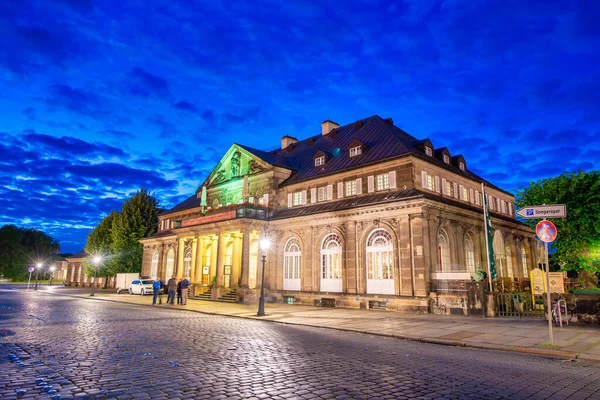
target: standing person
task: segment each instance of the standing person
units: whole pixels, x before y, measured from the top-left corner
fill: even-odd
[[[153,283],[153,300],[152,304],[155,305],[156,303],[157,298],[160,296],[161,286],[161,281],[157,279]],[[162,304],[162,298],[160,298],[160,300],[159,304]]]
[[[172,305],[174,304],[176,291],[178,286],[177,281],[175,277],[175,275],[173,275],[169,280],[167,284],[168,292],[167,304],[168,302]]]
[[[181,292],[182,300],[181,298],[181,302],[182,306],[187,304],[188,292],[190,285],[189,279],[185,276],[181,282],[180,281]]]
[[[181,304],[181,296],[182,290],[181,288],[182,280],[178,282],[177,287],[177,303],[178,305]]]

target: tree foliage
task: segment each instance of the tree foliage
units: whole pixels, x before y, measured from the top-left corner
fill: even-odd
[[[113,241],[112,236],[112,225],[114,221],[118,216],[118,212],[112,211],[89,233],[85,248],[86,253],[90,254],[90,260],[85,260],[84,265],[85,271],[88,276],[92,276],[95,270],[98,276],[104,276],[106,277],[115,275],[112,270],[112,245]],[[92,262],[95,256],[101,257],[101,263],[97,266]]]
[[[583,172],[564,173],[559,176],[535,182],[517,192],[516,201],[518,208],[535,205],[552,204],[565,204],[567,209],[567,218],[557,219],[551,219],[558,231],[557,239],[550,244],[552,259],[566,270],[577,270],[584,269],[592,271],[600,271],[600,171],[593,171],[587,173]],[[534,228],[539,220],[528,220],[524,222]]]
[[[39,230],[30,228],[21,228],[14,225],[5,225],[0,228],[0,271],[5,277],[15,279],[22,279],[26,277],[28,273],[27,268],[38,263],[49,264],[59,252],[60,247],[58,242],[50,236]]]
[[[111,233],[111,237],[112,241],[110,245],[112,256],[110,263],[110,268],[113,273],[122,272],[141,272],[143,245],[139,243],[139,239],[149,236],[157,232],[158,216],[162,211],[158,204],[156,198],[145,189],[143,187],[124,203],[120,213],[114,215],[112,222]]]

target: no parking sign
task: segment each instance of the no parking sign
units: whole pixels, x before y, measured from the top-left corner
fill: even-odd
[[[28,272],[32,273],[35,269],[35,268],[31,266],[31,267],[28,268]]]
[[[554,224],[547,220],[541,220],[536,226],[536,232],[539,239],[544,242],[548,243],[552,242],[556,239],[557,235],[557,230]]]

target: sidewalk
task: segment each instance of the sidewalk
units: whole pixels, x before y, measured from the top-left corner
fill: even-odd
[[[600,326],[587,327],[571,325],[560,328],[553,326],[554,347],[549,345],[548,321],[514,319],[432,315],[418,315],[395,312],[338,308],[322,308],[310,306],[265,303],[265,317],[256,317],[257,305],[226,303],[189,299],[186,306],[165,304],[154,306],[163,308],[269,321],[287,324],[292,324],[358,332],[437,344],[508,351],[578,359],[600,362]],[[142,305],[152,307],[152,296],[126,295],[97,291],[95,298],[90,298],[88,290],[75,293],[69,290],[64,293],[58,291],[53,294],[74,296],[84,298]],[[163,294],[163,301],[167,298]]]

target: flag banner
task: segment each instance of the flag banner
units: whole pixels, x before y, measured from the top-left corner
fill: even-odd
[[[200,205],[202,206],[206,206],[207,198],[206,187],[204,186],[202,186],[201,191],[201,198]]]
[[[490,273],[492,280],[495,280],[497,276],[495,264],[495,261],[493,245],[493,229],[491,224],[491,220],[489,212],[488,202],[488,198],[484,190],[483,192],[484,208],[486,228],[488,238],[487,242],[488,246]]]

